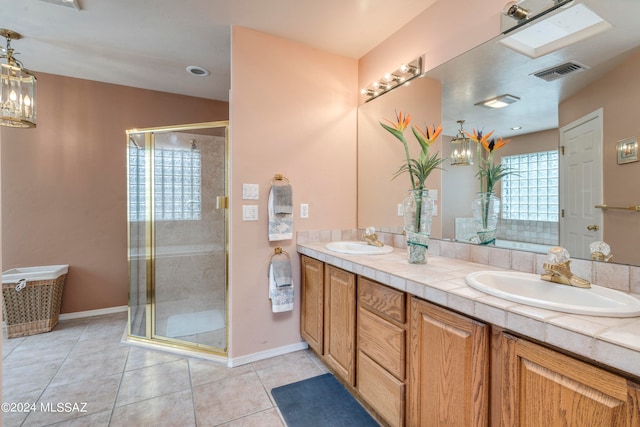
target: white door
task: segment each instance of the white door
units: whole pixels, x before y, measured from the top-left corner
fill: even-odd
[[[572,257],[581,258],[590,258],[589,244],[595,241],[602,240],[602,210],[594,207],[602,202],[602,182],[603,110],[600,109],[565,126],[560,129],[560,143],[564,150],[564,155],[560,156],[561,197],[560,202],[561,215],[560,222],[560,245],[566,248]]]

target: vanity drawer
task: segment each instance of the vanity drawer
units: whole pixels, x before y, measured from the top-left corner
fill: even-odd
[[[401,381],[405,379],[405,339],[406,335],[405,330],[374,314],[361,306],[358,310],[358,350],[366,355]]]
[[[384,420],[392,426],[403,426],[405,415],[405,384],[391,375],[363,353],[358,351],[357,370],[357,388],[359,393],[366,402],[369,403]]]
[[[400,323],[404,324],[406,320],[406,306],[405,293],[385,286],[360,276],[358,278],[358,298],[360,303],[365,305],[372,311],[387,317]]]

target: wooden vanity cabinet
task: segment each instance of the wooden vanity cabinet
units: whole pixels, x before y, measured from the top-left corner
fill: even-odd
[[[384,423],[393,426],[532,426],[621,426],[640,427],[640,384],[555,350],[513,335],[498,327],[486,324],[365,278],[354,274],[305,256],[301,256],[302,280],[301,335],[338,377],[350,386],[350,390],[373,409]]]
[[[301,258],[301,317],[300,332],[302,337],[309,345],[314,350],[320,355],[323,355],[324,334],[324,263],[312,258],[303,255]]]
[[[477,321],[455,313],[412,296],[410,304],[410,334],[409,345],[407,426],[486,426],[489,422],[489,405],[490,327]]]
[[[406,294],[362,277],[358,277],[357,362],[356,388],[361,397],[392,427],[403,426],[405,417],[406,308]]]
[[[505,426],[640,426],[640,385],[614,374],[551,349],[536,344],[504,332],[500,331],[493,334],[493,351],[494,366],[491,415],[493,425]]]
[[[324,360],[345,382],[354,387],[355,383],[356,309],[356,282],[355,275],[331,265],[325,265],[324,274]]]

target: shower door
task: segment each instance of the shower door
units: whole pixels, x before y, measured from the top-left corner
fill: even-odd
[[[226,211],[228,122],[129,131],[128,159],[129,163],[130,319],[130,337],[164,343],[168,345],[226,354],[227,340],[227,218]]]

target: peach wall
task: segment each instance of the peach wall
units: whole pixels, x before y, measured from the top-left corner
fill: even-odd
[[[126,305],[128,292],[126,206],[126,153],[125,130],[131,129],[228,119],[228,103],[38,73],[38,124],[36,129],[1,128],[2,146],[2,243],[3,249],[2,270],[20,266],[71,264],[65,287],[61,311],[67,313]]]
[[[407,62],[421,55],[425,55],[425,69],[430,70],[474,47],[500,34],[501,11],[506,0],[439,0],[390,37],[373,49],[359,60],[358,79],[359,88],[363,88]]]
[[[503,0],[487,0],[483,1],[463,0],[439,0],[390,37],[377,46],[359,60],[358,77],[358,87],[363,88],[405,62],[421,55],[425,55],[425,70],[430,70],[500,34],[501,11],[505,3]],[[462,205],[455,200],[448,200],[442,195],[460,190],[459,183],[466,181],[474,176],[468,169],[460,170],[450,167],[446,168],[455,172],[453,178],[447,170],[442,181],[442,194],[440,198],[440,217],[443,237],[453,235],[453,220],[444,220],[458,215]],[[450,138],[442,137],[443,155],[448,156],[448,142]],[[364,102],[364,98],[360,96],[359,103]],[[470,190],[470,199],[475,194]],[[465,207],[470,204],[464,201]],[[398,108],[405,108],[399,104]]]
[[[323,52],[279,38],[240,27],[234,27],[232,33],[231,126],[231,174],[230,323],[230,356],[237,357],[299,343],[300,268],[294,240],[268,242],[267,202],[271,179],[277,173],[283,173],[293,185],[294,231],[351,228],[356,226],[356,119],[357,97],[357,61]],[[268,297],[267,270],[270,256],[278,245],[291,255],[296,296],[294,312],[273,314]],[[242,200],[242,183],[260,184],[259,201]],[[260,219],[256,222],[242,222],[242,207],[246,204],[258,204]],[[309,203],[309,219],[299,219],[299,203]]]
[[[640,188],[637,184],[640,173],[640,162],[617,165],[616,143],[620,140],[640,136],[640,126],[637,119],[640,94],[640,85],[625,83],[636,82],[640,69],[640,52],[636,52],[633,56],[597,81],[577,94],[560,104],[559,113],[559,123],[561,127],[574,121],[602,107],[604,111],[603,173],[604,178],[603,201],[609,205],[627,206],[640,204]],[[637,243],[640,239],[640,217],[638,213],[627,211],[610,210],[604,212],[603,240],[611,245],[615,262],[622,263],[640,264],[640,253],[637,249]]]

